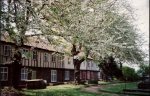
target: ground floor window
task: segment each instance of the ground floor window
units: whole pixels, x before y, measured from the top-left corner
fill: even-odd
[[[8,79],[8,68],[6,67],[1,67],[0,70],[0,80],[3,81],[7,81]]]
[[[93,72],[91,72],[90,76],[91,78],[89,79],[93,80],[94,78]]]
[[[28,78],[28,72],[26,68],[22,68],[21,71],[21,80],[27,80]]]
[[[86,80],[86,72],[83,72],[82,75],[82,79],[85,80]]]
[[[32,71],[32,79],[36,79],[36,71]]]
[[[65,71],[65,80],[69,80],[69,75],[70,77],[69,71]]]
[[[51,82],[57,82],[57,70],[51,70]]]

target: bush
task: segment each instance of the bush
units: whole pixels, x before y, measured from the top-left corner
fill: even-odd
[[[126,66],[122,68],[123,73],[123,77],[120,79],[124,80],[131,81],[136,81],[140,80],[140,78],[138,74],[136,73],[134,69]]]
[[[47,84],[46,83],[43,79],[37,79],[33,80],[28,80],[26,81],[27,85],[27,88],[30,89],[45,89]]]

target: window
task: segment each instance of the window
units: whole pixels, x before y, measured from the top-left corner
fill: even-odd
[[[26,68],[22,68],[21,71],[21,80],[27,80],[28,75],[27,70]]]
[[[57,71],[55,70],[51,70],[51,82],[56,82],[57,80]]]
[[[68,64],[71,64],[71,61],[69,57],[68,60]]]
[[[83,80],[86,80],[86,72],[83,72],[82,76]]]
[[[90,62],[88,62],[88,66],[90,67]]]
[[[32,55],[34,60],[38,59],[37,58],[37,52],[35,51],[33,51],[33,55]]]
[[[56,56],[54,55],[52,55],[52,62],[55,62],[56,60]]]
[[[94,73],[92,72],[91,71],[90,76],[91,80],[95,79],[94,78]]]
[[[86,61],[82,62],[84,63],[84,68],[86,64]]]
[[[65,80],[69,80],[69,71],[65,71]]]
[[[44,61],[48,61],[48,53],[44,53]]]
[[[6,67],[1,67],[0,70],[0,74],[1,72],[0,76],[1,78],[0,77],[1,81],[7,81],[8,79],[8,68]]]
[[[11,56],[11,46],[5,45],[4,48],[4,55],[7,56]]]
[[[36,79],[36,71],[32,71],[32,79]]]
[[[27,59],[27,55],[29,52],[29,50],[27,49],[23,49],[23,52],[22,57],[26,59]]]
[[[93,63],[91,61],[91,67],[93,67]]]

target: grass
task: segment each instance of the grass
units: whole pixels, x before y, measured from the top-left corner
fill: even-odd
[[[126,83],[125,85],[125,83],[114,85],[107,87],[102,88],[101,90],[104,91],[116,93],[121,93],[132,94],[145,95],[149,95],[149,93],[141,92],[124,92],[123,89],[127,88],[128,89],[137,88],[137,82],[134,82],[130,83]]]
[[[96,86],[92,84],[88,85],[71,85],[67,84],[63,85],[51,86],[47,86],[47,88],[45,89],[29,90],[27,90],[20,92],[28,96],[120,96],[120,94],[116,95],[118,94],[111,94],[114,93],[121,93],[125,94],[124,93],[123,89],[125,88],[125,84],[124,84],[120,82],[118,83],[120,84],[115,85],[111,85],[111,84],[117,83],[119,81],[107,82],[101,82],[103,81],[99,82],[100,86],[101,84],[104,85],[102,84],[106,85],[104,84],[108,85],[108,86],[107,87],[103,87],[101,90],[109,92],[113,92],[109,94],[101,93],[95,93],[87,92],[79,90],[81,88],[93,86]],[[132,82],[134,83],[126,83],[126,88],[133,88],[137,87],[137,82]],[[149,95],[148,93],[138,92],[124,92],[127,94],[137,94],[139,95],[140,93],[140,96],[143,95]],[[109,83],[110,85],[109,87],[109,85]]]
[[[98,81],[98,84],[103,85],[105,85],[117,83],[122,83],[126,81],[122,81],[114,80],[110,82],[100,81]]]
[[[56,86],[47,86],[47,87],[46,89],[32,90],[27,90],[21,93],[28,95],[29,96],[110,96],[109,94],[98,93],[94,93],[82,91],[79,90],[80,88],[87,87],[86,85],[58,85]],[[110,95],[113,96],[120,96],[115,94],[114,95]],[[89,84],[88,86],[90,86]]]

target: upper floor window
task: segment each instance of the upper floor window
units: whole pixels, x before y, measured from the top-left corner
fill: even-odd
[[[7,56],[11,56],[11,46],[5,45],[4,48],[4,55]]]
[[[27,55],[29,52],[29,50],[27,49],[23,49],[23,50],[22,54],[23,52],[22,57],[27,59]]]
[[[8,79],[8,68],[6,67],[1,67],[0,70],[0,77],[1,81],[7,81]]]
[[[71,64],[71,61],[69,57],[68,60],[68,64]]]
[[[44,53],[44,61],[48,61],[48,53]]]
[[[37,52],[35,51],[33,51],[32,58],[35,60],[37,60]]]
[[[93,67],[93,63],[91,61],[91,67]]]
[[[56,60],[56,56],[54,55],[52,55],[52,62],[55,62]]]
[[[90,62],[88,62],[88,66],[90,67]]]
[[[83,62],[84,66],[86,65],[86,61]]]

